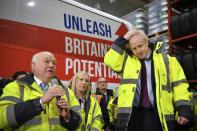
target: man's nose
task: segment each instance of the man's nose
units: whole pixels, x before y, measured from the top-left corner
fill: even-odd
[[[52,67],[54,67],[54,63],[53,62],[49,62],[49,66]]]

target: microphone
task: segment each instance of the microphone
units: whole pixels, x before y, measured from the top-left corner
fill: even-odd
[[[54,77],[51,81],[51,84],[52,86],[56,84],[57,86],[58,84],[58,80],[55,78]],[[57,102],[60,100],[61,96],[57,96],[56,98]],[[63,109],[59,106],[57,107],[61,110]]]
[[[58,84],[58,80],[55,78],[54,77],[51,81],[51,84],[52,86],[56,84],[57,86]],[[60,99],[60,96],[58,96],[56,97],[57,103]]]

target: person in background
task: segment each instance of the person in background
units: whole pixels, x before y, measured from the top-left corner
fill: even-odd
[[[81,131],[85,131],[96,130],[101,131],[104,125],[104,124],[100,107],[97,101],[93,96],[92,98],[91,90],[92,88],[90,82],[90,77],[88,74],[88,73],[81,71],[74,75],[70,81],[69,85],[68,86],[74,93],[81,106],[85,113],[85,121],[83,121],[83,123],[81,127],[82,128],[78,130]]]
[[[160,49],[162,45],[162,41],[154,44],[148,44],[148,39],[146,35],[142,32],[135,29],[132,29],[123,36],[119,36],[115,41],[111,48],[105,55],[104,59],[104,63],[114,71],[121,74],[122,78],[121,79],[119,88],[118,92],[117,113],[117,118],[116,123],[118,131],[124,131],[128,130],[137,131],[176,131],[175,122],[176,122],[181,125],[184,125],[189,123],[192,117],[190,101],[190,96],[188,90],[189,85],[187,81],[184,73],[182,68],[175,57],[172,57],[167,54],[163,53]],[[178,112],[178,117],[176,121],[175,120],[175,110],[179,111]]]
[[[193,115],[193,124],[191,128],[189,129],[191,130],[187,130],[187,129],[184,131],[197,131],[197,84],[196,87],[193,91],[190,91],[191,98],[191,102]]]
[[[18,80],[24,77],[30,73],[23,71],[19,71],[15,72],[12,76],[13,81],[14,80]]]
[[[92,95],[96,98],[97,98],[98,101],[100,105],[103,117],[105,123],[104,128],[104,130],[107,130],[108,128],[108,126],[110,122],[109,114],[108,111],[107,106],[110,100],[114,98],[115,96],[115,91],[111,90],[112,89],[107,89],[108,85],[108,83],[106,79],[102,77],[98,79],[96,85],[97,86],[96,89],[96,93]]]
[[[0,97],[3,93],[3,88],[8,84],[13,81],[12,79],[8,78],[1,78],[0,81]]]
[[[12,79],[8,78],[1,78],[0,81],[0,97],[3,93],[3,88],[8,84],[13,81]],[[2,130],[0,129],[0,131],[4,131]]]
[[[194,82],[193,89],[190,90],[191,100],[192,109],[193,115],[193,121],[194,119],[192,128],[193,130],[191,131],[197,131],[197,84],[195,83]]]
[[[111,99],[115,97],[115,91],[111,90],[112,89],[107,89],[108,85],[108,83],[106,79],[104,78],[99,78],[97,81],[96,87],[97,85],[96,92],[95,94],[105,96],[106,101],[107,105],[108,103]]]
[[[117,126],[116,128],[117,116],[117,107],[118,97],[114,97],[116,98],[111,99],[109,102],[107,107],[109,114],[110,121],[109,128],[111,131],[116,131]]]
[[[65,131],[77,129],[80,125],[84,114],[80,107],[78,102],[73,93],[70,89],[64,87],[60,80],[55,76],[56,66],[56,59],[54,55],[50,52],[44,51],[45,52],[40,52],[33,55],[31,65],[32,70],[32,74],[29,74],[21,79],[10,83],[4,88],[4,92],[0,99],[0,110],[1,114],[0,121],[0,129],[9,130],[26,131],[24,130],[33,131],[37,130],[44,131],[52,131],[65,130]]]

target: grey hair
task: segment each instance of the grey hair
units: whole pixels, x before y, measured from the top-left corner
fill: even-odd
[[[98,85],[99,81],[98,80],[103,78],[103,80],[104,78],[106,82],[106,78],[102,77],[101,77],[97,79],[96,85]]]
[[[42,53],[47,53],[53,55],[52,53],[47,51],[42,51],[44,52],[39,52],[33,55],[32,59],[32,63],[35,63],[38,56]]]
[[[40,53],[37,53],[33,55],[32,60],[32,64],[34,61],[35,63],[37,58]]]

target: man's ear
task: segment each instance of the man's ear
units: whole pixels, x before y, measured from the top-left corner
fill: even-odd
[[[35,67],[35,62],[32,62],[31,65],[32,71],[34,71]]]
[[[127,48],[129,48],[129,42],[127,42],[125,46],[125,50]]]

